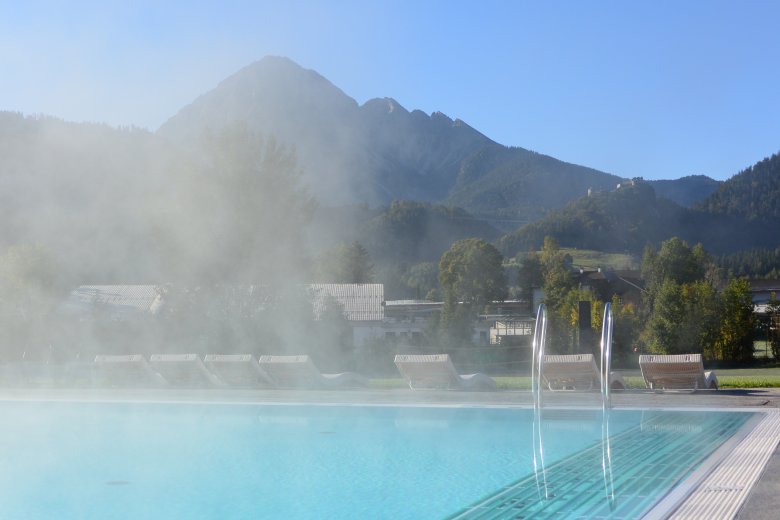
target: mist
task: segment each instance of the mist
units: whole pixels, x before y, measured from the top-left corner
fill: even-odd
[[[209,353],[302,354],[316,350],[311,344],[318,338],[316,358],[333,369],[329,354],[343,350],[347,324],[337,311],[330,325],[319,324],[305,285],[315,281],[310,260],[313,254],[305,239],[317,203],[303,183],[294,149],[251,131],[241,121],[215,132],[202,131],[195,152],[184,150],[144,130],[69,123],[50,118],[4,113],[0,119],[5,223],[2,265],[4,320],[2,352],[4,360],[53,363],[90,359],[99,354]],[[110,286],[153,286],[161,303],[158,311],[118,317],[111,307]],[[67,307],[76,286],[109,286],[96,292],[91,306]]]

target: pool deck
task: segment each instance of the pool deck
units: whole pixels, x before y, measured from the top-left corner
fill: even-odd
[[[133,389],[6,389],[0,389],[0,400],[43,400],[47,401],[174,402],[293,404],[396,405],[439,406],[532,406],[532,400],[530,391],[467,392],[434,390],[378,389],[327,391],[295,390],[193,389],[171,389],[155,390]],[[780,414],[780,388],[685,392],[636,390],[612,392],[613,408],[641,408],[736,409],[745,408],[771,410]],[[750,520],[774,519],[780,509],[780,447],[776,446],[773,454],[735,518]],[[543,398],[546,407],[570,407],[574,406],[601,407],[599,393],[545,392]]]

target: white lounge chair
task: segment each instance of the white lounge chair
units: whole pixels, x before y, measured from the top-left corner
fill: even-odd
[[[496,382],[488,376],[478,373],[463,375],[458,374],[448,354],[437,354],[435,355],[396,355],[394,361],[399,371],[408,382],[411,389],[424,388],[440,388],[470,390],[496,390]]]
[[[639,363],[645,383],[647,388],[656,389],[660,388],[667,389],[718,389],[719,385],[716,375],[711,371],[704,372],[701,354],[683,354],[679,355],[640,355]]]
[[[587,390],[600,389],[601,376],[593,355],[589,354],[576,354],[572,355],[545,355],[542,370],[544,382],[550,390]],[[609,384],[611,389],[625,389],[626,385],[621,374],[611,371]]]
[[[278,388],[345,388],[364,387],[368,386],[368,380],[361,375],[349,372],[330,374],[324,374],[319,371],[308,355],[263,355],[258,358],[260,366]]]
[[[208,370],[200,359],[197,354],[157,354],[150,356],[150,365],[166,379],[173,386],[193,387],[216,386],[223,386],[223,384]]]
[[[272,381],[261,367],[254,355],[248,354],[212,354],[204,356],[203,361],[208,370],[212,373],[227,386],[242,387],[269,387],[273,385]]]
[[[167,386],[167,381],[153,369],[147,360],[142,355],[136,354],[134,355],[97,355],[94,360],[95,372],[98,382],[114,386]]]

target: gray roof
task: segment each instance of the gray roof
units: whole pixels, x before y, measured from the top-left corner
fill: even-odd
[[[310,293],[315,315],[318,319],[324,309],[326,296],[330,296],[339,302],[344,308],[344,315],[350,321],[361,321],[382,320],[384,316],[384,308],[382,304],[384,300],[383,284],[309,284],[308,289]]]
[[[121,313],[156,313],[161,303],[160,294],[160,286],[156,285],[81,285],[70,293],[64,305],[67,310],[76,311],[92,310],[97,306],[104,306],[112,312]]]
[[[124,315],[136,313],[156,313],[162,305],[162,286],[156,285],[83,285],[72,291],[63,306],[66,311],[83,313],[95,311],[96,306],[102,305],[113,314]],[[361,321],[382,320],[384,316],[383,299],[384,301],[383,284],[310,284],[303,287],[308,294],[313,307],[314,315],[318,318],[324,310],[328,296],[333,298],[343,306],[345,317],[351,321]],[[247,286],[246,289],[251,292],[259,290],[262,295],[264,286]]]

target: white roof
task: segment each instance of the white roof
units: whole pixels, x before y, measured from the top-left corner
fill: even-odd
[[[161,303],[160,292],[160,286],[156,285],[82,285],[72,291],[64,305],[70,310],[79,310],[90,309],[97,305],[105,305],[115,312],[143,312],[156,313]]]
[[[384,308],[382,304],[384,299],[383,284],[309,284],[308,289],[310,293],[315,315],[318,319],[325,307],[325,299],[328,295],[338,301],[344,308],[344,315],[350,321],[361,321],[382,320],[384,316]]]
[[[121,314],[138,312],[155,314],[162,305],[162,287],[158,285],[82,285],[71,292],[64,305],[67,310],[77,312],[92,311],[96,305],[106,305],[112,312]],[[374,320],[381,321],[384,317],[384,302],[383,284],[310,284],[305,287],[312,304],[315,317],[319,318],[325,308],[327,296],[332,297],[342,305],[345,317],[351,321],[367,321]],[[246,286],[251,293],[263,286]]]

